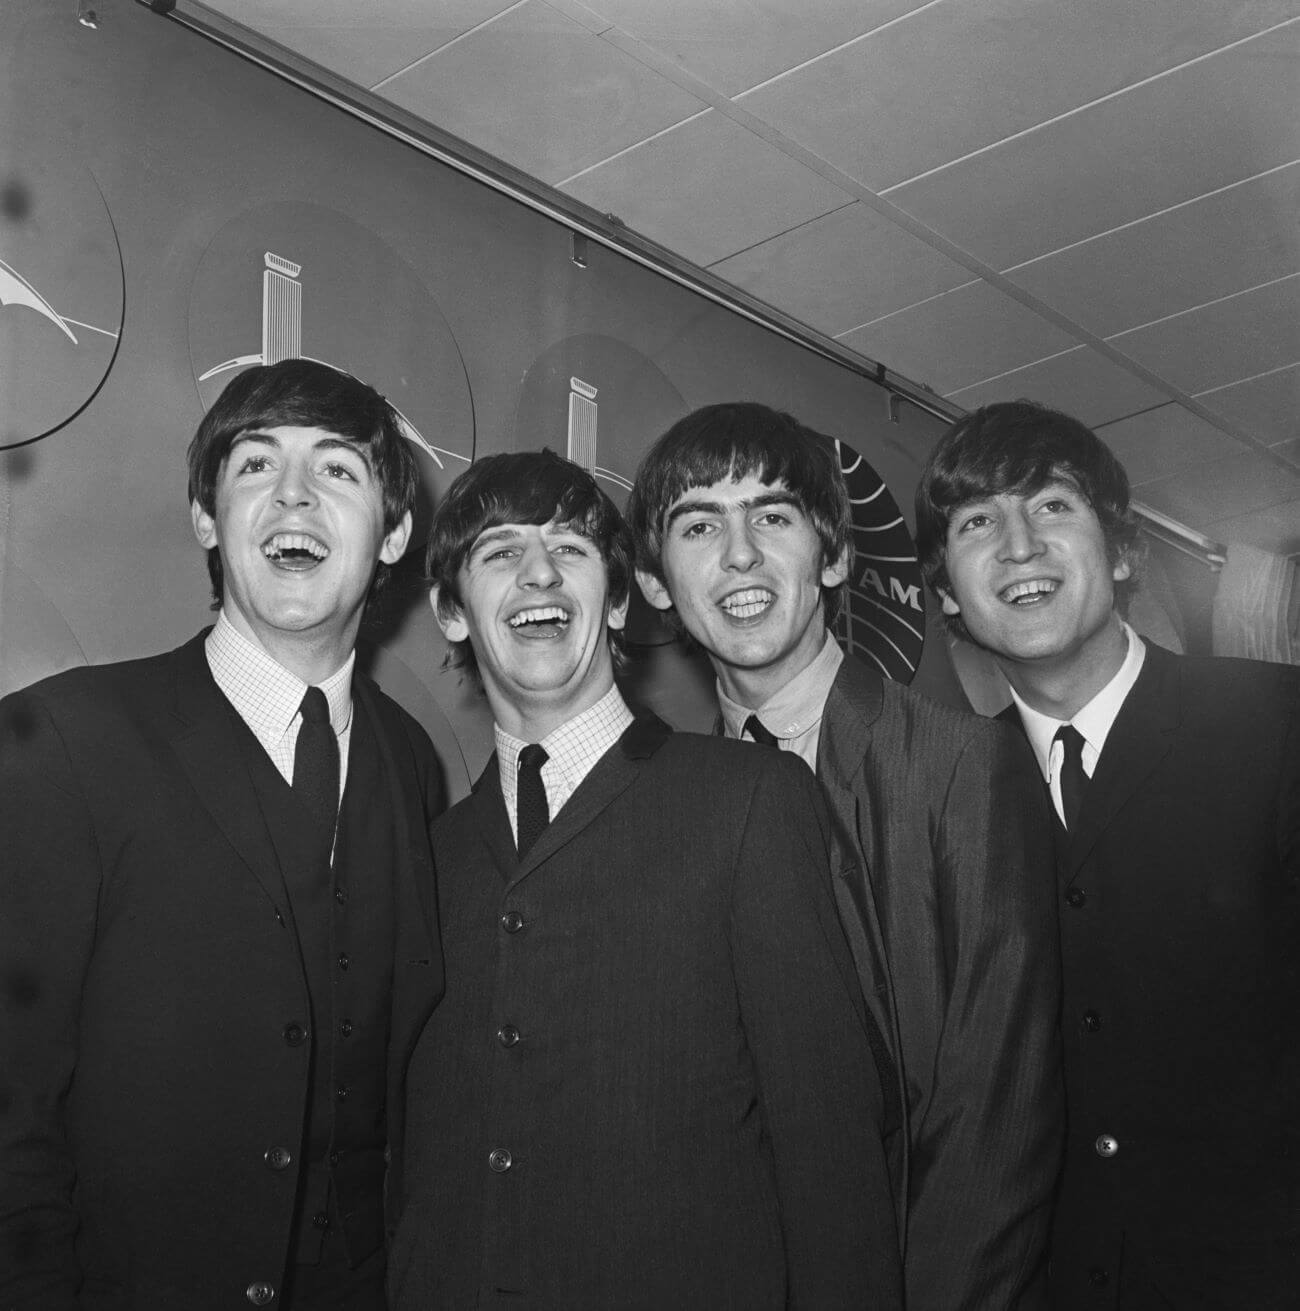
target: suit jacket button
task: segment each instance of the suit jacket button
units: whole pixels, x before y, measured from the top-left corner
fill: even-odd
[[[246,1300],[254,1306],[263,1307],[268,1305],[274,1300],[276,1293],[274,1285],[265,1281],[254,1281],[248,1285],[245,1291]]]
[[[517,1027],[511,1024],[504,1024],[497,1032],[498,1042],[504,1047],[508,1048],[517,1044],[520,1038],[520,1033]]]
[[[1089,1283],[1094,1287],[1100,1288],[1106,1286],[1109,1281],[1109,1274],[1104,1268],[1098,1267],[1093,1267],[1089,1270],[1088,1277]]]
[[[489,1155],[488,1161],[490,1169],[497,1173],[504,1173],[511,1168],[513,1161],[511,1153],[505,1149],[494,1149]]]
[[[1119,1151],[1119,1142],[1115,1137],[1109,1134],[1102,1134],[1095,1140],[1094,1148],[1098,1156],[1108,1159],[1114,1157]]]
[[[1082,1019],[1083,1028],[1089,1032],[1097,1032],[1102,1026],[1101,1016],[1094,1009],[1083,1012]]]
[[[506,933],[514,934],[520,931],[524,926],[523,916],[517,911],[508,911],[501,916],[500,924]]]
[[[287,1045],[294,1047],[300,1046],[306,1039],[307,1031],[304,1026],[296,1022],[290,1022],[283,1027],[283,1038]]]
[[[1075,909],[1082,908],[1087,900],[1086,893],[1081,889],[1076,887],[1072,887],[1066,890],[1065,899],[1068,906]]]
[[[313,1215],[312,1223],[315,1228],[322,1231],[330,1228],[330,1219],[328,1213],[324,1212],[318,1212]]]
[[[293,1159],[291,1152],[283,1147],[276,1147],[265,1151],[264,1156],[264,1162],[269,1169],[276,1172],[281,1172],[289,1167]]]

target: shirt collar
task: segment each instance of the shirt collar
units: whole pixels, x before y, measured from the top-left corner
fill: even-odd
[[[763,725],[778,738],[787,740],[801,736],[820,723],[826,701],[843,659],[843,652],[828,629],[821,650],[805,668],[756,709],[744,707],[727,696],[719,681],[716,691],[727,737],[739,738],[750,713],[756,713]]]
[[[1056,719],[1032,708],[1011,687],[1011,693],[1044,778],[1049,777],[1049,758],[1055,734],[1065,721],[1072,723],[1096,757],[1100,755],[1106,739],[1125,700],[1139,676],[1145,657],[1145,644],[1128,623],[1121,620],[1121,626],[1127,640],[1126,654],[1120,668],[1108,683],[1068,721]]]
[[[543,782],[552,801],[552,817],[604,754],[622,735],[634,718],[614,684],[600,700],[547,735],[540,743],[549,755],[542,769]],[[512,817],[517,793],[518,754],[528,743],[510,734],[495,723],[494,735],[502,792]]]
[[[223,609],[206,640],[205,649],[211,671],[219,688],[260,740],[278,740],[288,733],[298,713],[308,684],[274,660],[263,648],[250,640],[228,620]],[[319,685],[329,704],[331,724],[337,736],[350,726],[352,707],[351,691],[356,651],[351,652],[341,668]]]

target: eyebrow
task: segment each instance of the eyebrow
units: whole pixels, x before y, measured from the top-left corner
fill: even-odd
[[[723,515],[733,508],[748,511],[753,509],[776,505],[789,506],[801,509],[800,501],[790,492],[786,490],[769,492],[733,501],[715,501],[692,497],[681,500],[668,511],[664,524],[665,530],[682,516],[693,513],[706,513]]]

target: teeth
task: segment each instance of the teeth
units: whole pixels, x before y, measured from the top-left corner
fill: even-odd
[[[556,621],[566,624],[569,620],[568,612],[557,606],[531,608],[520,612],[510,618],[509,623],[512,628],[518,628],[528,623],[536,623]]]
[[[1034,579],[1011,584],[1001,592],[1001,596],[1004,601],[1009,603],[1014,602],[1023,597],[1041,595],[1049,595],[1055,592],[1059,586],[1055,580],[1041,579]]]
[[[274,534],[262,547],[263,554],[272,560],[290,551],[303,552],[319,560],[324,560],[330,553],[327,547],[312,536],[302,533],[285,533]]]
[[[721,606],[731,617],[748,618],[759,615],[774,602],[776,596],[767,589],[755,588],[732,593],[721,602]]]

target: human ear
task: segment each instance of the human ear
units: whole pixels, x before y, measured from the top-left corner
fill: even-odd
[[[942,613],[951,617],[957,617],[960,613],[960,606],[950,591],[943,589],[939,589],[939,594],[941,601]]]
[[[638,568],[635,572],[638,585],[647,602],[654,608],[664,612],[673,608],[673,600],[664,582],[648,571]]]
[[[439,605],[440,588],[437,584],[430,589],[430,603],[438,623],[448,641],[459,642],[469,640],[469,629],[459,608],[453,606],[448,614],[444,614]]]
[[[191,514],[194,533],[200,545],[206,549],[212,549],[218,545],[215,517],[206,512],[197,499],[191,502]]]
[[[849,549],[847,544],[833,563],[824,567],[821,574],[822,587],[831,588],[838,586],[846,581],[849,573]]]
[[[608,627],[616,631],[621,630],[625,627],[631,596],[627,596],[619,606],[611,606],[607,612],[606,621]]]
[[[379,559],[382,563],[391,565],[400,560],[406,549],[412,528],[412,516],[409,510],[399,522],[384,538],[380,548]]]

